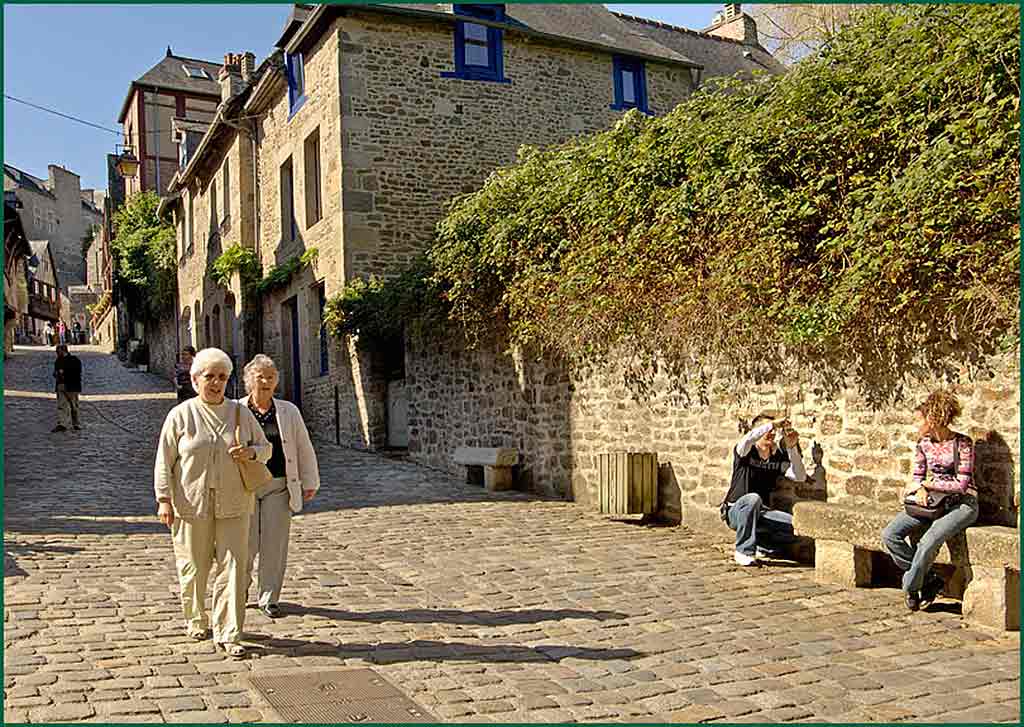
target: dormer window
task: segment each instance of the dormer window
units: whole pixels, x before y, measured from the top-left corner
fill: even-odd
[[[300,53],[286,55],[285,59],[289,104],[289,118],[296,113],[305,101],[304,64],[304,56]]]
[[[191,78],[197,78],[209,80],[213,80],[207,72],[206,70],[200,67],[196,66],[182,65],[183,68],[187,76]]]
[[[467,21],[459,21],[455,23],[454,46],[454,72],[444,72],[441,76],[477,80],[507,82],[503,75],[502,29]],[[453,8],[454,15],[496,22],[505,22],[505,5],[455,4]]]
[[[649,114],[647,100],[646,77],[644,63],[639,59],[615,55],[613,59],[613,80],[614,102],[611,109],[622,110],[634,108]]]

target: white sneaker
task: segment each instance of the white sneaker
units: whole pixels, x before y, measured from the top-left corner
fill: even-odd
[[[757,558],[744,554],[739,551],[734,551],[734,561],[739,565],[744,567],[757,565]]]

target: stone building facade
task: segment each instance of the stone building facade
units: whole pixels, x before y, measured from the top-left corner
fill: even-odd
[[[175,225],[178,266],[178,298],[174,323],[162,325],[167,335],[166,354],[173,361],[183,345],[220,348],[232,356],[237,370],[256,350],[252,343],[246,344],[244,318],[247,293],[238,274],[227,286],[216,282],[212,275],[212,264],[223,251],[235,245],[253,250],[255,230],[254,212],[255,194],[252,138],[237,127],[224,122],[240,109],[243,88],[252,81],[255,73],[255,55],[249,53],[225,56],[225,64],[215,71],[222,98],[208,124],[175,118],[179,136],[175,138],[185,151],[168,185],[169,196],[162,201],[161,212],[170,211]],[[240,393],[237,375],[230,385],[230,393]],[[188,138],[199,127],[207,129],[198,139]]]
[[[165,193],[179,165],[179,145],[172,132],[172,122],[175,116],[209,122],[216,110],[220,94],[217,78],[218,67],[216,63],[174,55],[169,46],[164,58],[144,74],[131,82],[117,119],[124,131],[125,142],[139,159],[140,165],[137,176],[125,180],[127,197],[141,191],[154,191],[161,195]]]
[[[315,249],[316,257],[256,302],[254,312],[241,312],[242,338],[277,361],[282,374],[281,394],[300,404],[314,434],[356,447],[417,446],[410,416],[415,407],[405,377],[413,354],[400,344],[372,352],[351,339],[338,343],[323,334],[323,305],[352,279],[395,274],[429,244],[450,198],[477,188],[494,168],[514,162],[520,145],[547,146],[610,127],[631,106],[652,114],[665,113],[693,92],[707,68],[642,31],[637,19],[618,17],[597,5],[501,6],[399,5],[361,6],[296,6],[272,57],[237,90],[238,110],[221,108],[171,187],[180,237],[184,220],[204,228],[206,204],[200,165],[215,174],[229,145],[254,149],[253,246],[264,274]],[[182,263],[180,319],[193,321],[192,342],[213,342],[202,334],[211,305],[225,306],[206,272],[212,258],[198,253]],[[696,41],[724,47],[721,56],[742,69],[747,57],[744,45],[699,33]],[[246,195],[242,182],[235,182],[231,193]],[[245,231],[251,218],[233,222]]]
[[[370,352],[348,340],[339,346],[321,334],[321,304],[354,278],[396,273],[432,241],[434,229],[451,197],[477,188],[494,168],[514,162],[521,144],[547,146],[611,126],[624,112],[617,104],[615,72],[620,55],[643,61],[645,109],[651,113],[665,113],[694,90],[699,67],[684,56],[631,31],[626,23],[598,6],[511,6],[489,27],[501,30],[501,78],[486,80],[461,76],[453,55],[461,21],[482,19],[455,15],[445,6],[326,7],[296,15],[279,43],[287,59],[302,56],[305,96],[297,106],[286,82],[246,108],[260,115],[260,254],[264,268],[316,247],[317,261],[262,301],[262,349],[282,364],[285,394],[300,398],[307,421],[321,435],[358,448],[414,445],[411,428],[400,426],[413,396],[406,384],[406,367],[412,353],[399,346]],[[285,218],[295,219],[294,235]]]

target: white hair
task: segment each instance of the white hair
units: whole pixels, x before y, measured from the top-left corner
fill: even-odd
[[[246,392],[251,393],[255,383],[256,371],[259,369],[269,368],[277,372],[278,370],[273,360],[268,356],[262,353],[257,355],[243,368],[243,380]]]
[[[224,369],[230,377],[233,370],[233,363],[230,357],[223,351],[218,348],[213,347],[200,350],[195,355],[190,370],[191,376],[197,376],[206,371],[217,369]]]

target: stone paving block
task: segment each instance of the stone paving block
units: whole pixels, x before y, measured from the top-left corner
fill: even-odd
[[[87,697],[89,702],[100,702],[120,700],[127,700],[130,693],[122,690],[105,689],[99,689],[89,692]],[[84,694],[74,694],[84,699],[87,696]]]
[[[52,701],[51,697],[47,695],[32,695],[34,696],[16,697],[8,697],[4,699],[5,708],[10,708],[14,709],[23,708],[29,708],[49,705]]]
[[[28,720],[35,722],[65,722],[87,719],[95,716],[95,710],[91,704],[61,704],[32,709],[28,710]]]
[[[132,698],[125,700],[118,700],[94,703],[98,715],[116,716],[118,722],[122,716],[142,714],[154,714],[160,712],[159,706],[154,701]]]
[[[182,711],[163,714],[164,720],[169,723],[211,724],[214,723],[224,723],[228,721],[228,717],[224,712],[217,710],[199,710],[195,711]]]
[[[168,698],[155,698],[150,695],[149,699],[157,704],[163,713],[182,712],[186,711],[191,712],[204,711],[207,706],[203,699],[197,696],[184,696]]]

